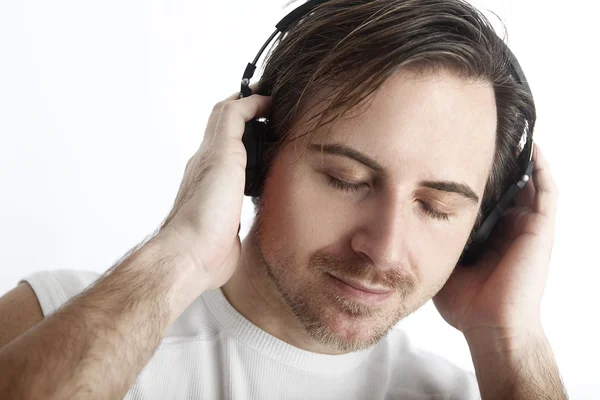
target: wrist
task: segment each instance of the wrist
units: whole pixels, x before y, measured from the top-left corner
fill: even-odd
[[[545,334],[540,320],[527,325],[515,327],[481,327],[473,328],[464,332],[464,335],[469,347],[474,360],[479,358],[494,357],[501,355],[519,354],[527,349],[532,343],[536,343],[545,338]]]
[[[465,334],[470,350],[481,394],[483,399],[509,398],[514,399],[545,398],[567,399],[557,366],[551,347],[539,321],[524,329],[482,329],[473,330]]]
[[[208,288],[208,280],[201,275],[193,258],[178,239],[178,236],[166,230],[162,231],[149,241],[143,248],[147,256],[152,259],[153,268],[156,268],[169,275],[169,279],[168,302],[171,313],[171,319],[170,323],[174,322],[181,313],[199,296]],[[160,273],[157,275],[164,275]]]

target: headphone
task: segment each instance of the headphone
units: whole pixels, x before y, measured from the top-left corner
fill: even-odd
[[[535,122],[535,116],[527,112],[521,112],[524,122],[524,127],[519,145],[520,152],[516,159],[521,173],[519,180],[511,184],[491,210],[483,217],[481,225],[471,237],[471,241],[460,257],[459,264],[466,265],[470,264],[477,260],[485,248],[485,243],[497,222],[501,219],[507,208],[515,206],[514,197],[527,183],[531,179],[534,163],[532,159],[533,151],[533,129]],[[276,140],[268,118],[255,118],[245,124],[245,128],[242,138],[247,154],[246,178],[244,192],[246,196],[257,197],[261,194],[267,168],[266,152]],[[269,44],[279,33],[284,34],[293,23],[327,0],[309,0],[290,12],[276,24],[276,29],[263,45],[252,62],[248,63],[242,77],[241,83],[240,98],[253,95],[249,85],[256,68],[256,64],[261,55]],[[502,46],[510,62],[509,66],[510,72],[514,79],[533,97],[523,71],[513,53],[503,41],[498,36],[498,41]]]

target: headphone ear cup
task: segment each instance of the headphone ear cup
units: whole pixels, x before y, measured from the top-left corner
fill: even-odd
[[[465,248],[462,253],[458,263],[460,265],[467,265],[472,264],[480,258],[486,246],[487,241],[491,233],[498,222],[504,215],[504,211],[497,206],[484,218],[482,223],[477,230],[472,233],[469,239],[469,243]]]
[[[260,196],[264,179],[265,163],[264,157],[266,148],[265,143],[266,132],[268,128],[268,122],[257,118],[250,121],[246,122],[244,132],[242,137],[242,141],[245,147],[247,156],[246,173],[246,178],[244,192],[245,196],[255,197]]]
[[[480,258],[485,248],[489,236],[497,222],[503,215],[496,210],[494,210],[491,214],[486,217],[480,227],[476,231],[472,232],[469,240],[469,244],[465,246],[458,262],[459,265],[468,265],[472,264]]]
[[[463,266],[468,266],[474,263],[480,256],[481,252],[477,250],[477,246],[472,243],[465,246],[457,264]]]
[[[254,185],[255,187],[257,164],[257,158],[258,146],[256,133],[251,120],[245,123],[245,127],[242,139],[246,152],[247,157],[245,173],[245,183],[244,194],[248,196],[252,196]]]

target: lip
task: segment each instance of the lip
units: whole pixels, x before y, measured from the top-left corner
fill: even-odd
[[[393,290],[387,289],[370,288],[357,282],[349,280],[346,278],[341,278],[336,276],[332,274],[329,275],[331,275],[335,278],[352,287],[358,290],[359,290],[370,293],[378,294],[382,294],[391,293],[392,291]]]
[[[345,279],[341,279],[331,274],[327,274],[333,285],[343,296],[359,302],[371,305],[376,305],[381,303],[388,299],[393,294],[394,290],[375,288],[368,288],[356,282]]]

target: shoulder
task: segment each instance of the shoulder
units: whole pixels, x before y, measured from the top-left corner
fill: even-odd
[[[33,290],[38,300],[45,318],[51,314],[67,301],[81,292],[99,278],[101,274],[96,272],[81,270],[71,270],[64,269],[60,270],[53,270],[39,271],[23,278],[21,282],[27,282]]]
[[[32,274],[20,281],[18,285],[0,298],[0,348],[8,343],[52,313],[70,298],[77,294],[97,278],[98,274],[82,271],[72,271],[62,270],[60,271],[43,271]]]

